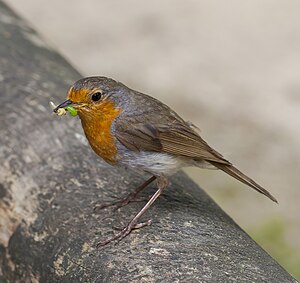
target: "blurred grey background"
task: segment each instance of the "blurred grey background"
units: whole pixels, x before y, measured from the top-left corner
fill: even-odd
[[[137,0],[121,1],[89,0],[85,1],[5,0],[8,4],[29,21],[43,36],[48,43],[57,49],[78,69],[85,75],[104,75],[118,80],[133,88],[149,94],[167,103],[186,119],[194,122],[201,130],[203,138],[246,173],[272,192],[279,201],[277,205],[221,172],[192,169],[187,171],[240,226],[248,232],[296,277],[300,278],[300,226],[299,222],[300,174],[300,117],[300,1],[294,0],[209,1],[191,0],[141,1]]]

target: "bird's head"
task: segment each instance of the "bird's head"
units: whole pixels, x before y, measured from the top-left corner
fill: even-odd
[[[114,113],[122,110],[122,101],[126,100],[126,87],[122,84],[114,80],[104,77],[88,77],[79,80],[72,85],[69,90],[67,96],[67,100],[66,100],[56,107],[53,111],[57,112],[59,108],[65,108],[71,106],[76,109],[77,113],[79,114],[80,118],[100,116],[103,116]]]

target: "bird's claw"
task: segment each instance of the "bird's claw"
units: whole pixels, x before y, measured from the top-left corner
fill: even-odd
[[[152,220],[150,218],[150,220],[140,223],[136,223],[136,224],[132,222],[128,224],[125,228],[121,229],[117,228],[113,228],[116,230],[120,230],[120,232],[115,235],[114,236],[103,241],[98,243],[96,246],[98,248],[102,246],[104,246],[114,241],[116,241],[116,244],[122,240],[124,238],[131,233],[132,230],[139,229],[145,226],[148,226],[152,224]]]
[[[148,201],[149,199],[149,197],[132,198],[126,197],[128,198],[122,199],[108,203],[101,204],[99,205],[95,205],[94,209],[93,210],[95,211],[105,209],[109,207],[115,206],[114,211],[118,210],[118,209],[127,205],[130,203],[135,202],[139,202]]]

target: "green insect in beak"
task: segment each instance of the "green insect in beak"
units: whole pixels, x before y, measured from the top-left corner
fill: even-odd
[[[66,115],[66,114],[68,111],[70,115],[74,117],[75,116],[79,113],[77,111],[73,106],[69,105],[72,103],[68,100],[64,102],[57,106],[51,101],[50,100],[50,105],[53,110],[53,112],[60,116]]]
[[[68,106],[64,108],[70,113],[70,115],[74,117],[75,116],[78,114],[76,109],[75,108],[71,106]]]

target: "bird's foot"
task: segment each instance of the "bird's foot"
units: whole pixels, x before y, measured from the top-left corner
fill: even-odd
[[[125,198],[114,201],[101,204],[96,204],[93,210],[96,211],[104,209],[110,207],[114,206],[115,207],[114,210],[118,210],[120,208],[129,204],[129,203],[136,202],[141,202],[148,201],[149,199],[149,197],[137,197],[136,195],[130,194]]]
[[[96,205],[94,208],[94,211],[104,209],[108,207],[115,206],[116,206],[116,210],[124,206],[125,206],[131,202],[149,201],[148,200],[150,199],[140,198],[137,197],[139,193],[143,190],[157,178],[156,176],[152,176],[151,178],[146,181],[127,196],[126,198],[109,203],[105,203],[100,205]]]
[[[98,247],[104,246],[114,241],[117,243],[130,234],[132,230],[139,229],[145,226],[148,226],[152,224],[152,220],[148,220],[148,221],[140,223],[135,223],[135,221],[131,221],[126,227],[122,229],[117,229],[121,231],[115,235],[114,236],[107,239],[98,243],[97,246]]]

